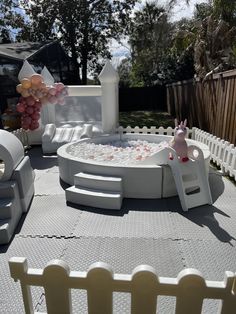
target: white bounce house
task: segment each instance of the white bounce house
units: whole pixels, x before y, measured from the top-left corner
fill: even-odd
[[[65,97],[65,105],[51,104],[43,105],[41,112],[40,128],[34,131],[27,131],[29,144],[42,144],[43,153],[55,153],[59,147],[67,143],[76,141],[82,138],[88,138],[95,137],[104,133],[111,133],[115,131],[118,126],[119,117],[118,94],[118,88],[119,76],[108,60],[99,76],[100,86],[93,86],[89,85],[85,86],[68,86],[68,96]],[[46,76],[51,75],[47,71]]]

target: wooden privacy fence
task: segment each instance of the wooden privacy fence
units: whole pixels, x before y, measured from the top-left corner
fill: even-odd
[[[198,127],[221,138],[230,142],[235,145],[236,143],[236,70],[224,72],[225,73],[215,74],[205,81],[198,80],[200,79],[178,82],[173,84],[167,85],[167,104],[168,112],[180,120],[187,118],[189,127]]]
[[[87,291],[88,314],[109,314],[113,313],[113,292],[125,292],[131,294],[131,314],[152,314],[156,313],[158,296],[172,296],[176,297],[175,314],[197,314],[201,313],[203,302],[205,298],[222,300],[221,309],[219,313],[226,314],[235,314],[236,302],[236,275],[232,272],[226,271],[224,281],[209,281],[205,280],[201,273],[194,269],[186,269],[180,272],[176,278],[172,278],[158,277],[155,271],[151,266],[141,265],[135,268],[131,275],[125,274],[114,274],[109,265],[101,262],[96,263],[90,266],[88,272],[71,271],[66,263],[61,260],[53,260],[43,269],[32,269],[28,267],[26,258],[14,257],[9,260],[11,276],[15,281],[20,280],[26,314],[34,313],[30,286],[41,286],[45,289],[45,294],[47,310],[49,314],[67,313],[72,313],[71,289],[79,289]],[[79,308],[75,310],[79,313]]]

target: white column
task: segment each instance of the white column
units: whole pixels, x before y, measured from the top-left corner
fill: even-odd
[[[102,107],[102,127],[104,133],[110,133],[115,130],[118,126],[119,120],[119,109],[118,90],[118,86],[119,78],[118,74],[113,67],[109,61],[107,61],[99,76],[99,79],[101,83],[102,95],[102,101],[101,99]]]

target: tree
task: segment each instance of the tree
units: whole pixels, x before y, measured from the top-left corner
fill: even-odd
[[[16,28],[21,27],[24,23],[24,19],[19,8],[19,1],[17,0],[1,0],[0,3],[0,32],[1,42],[3,43],[7,43],[11,42],[14,38],[15,36],[14,32]]]
[[[119,85],[122,87],[130,87],[131,82],[130,82],[131,64],[131,60],[130,58],[126,58],[124,59],[123,59],[117,69],[117,71],[119,75],[120,80],[119,81]]]
[[[80,82],[85,85],[87,81],[87,72],[93,70],[98,60],[105,57],[109,59],[110,55],[108,49],[109,39],[118,37],[126,32],[129,16],[133,7],[137,1],[133,0],[124,0],[120,1],[114,0],[59,0],[55,1],[47,0],[33,0],[35,1],[22,0],[25,11],[29,19],[28,23],[21,32],[21,38],[32,40],[46,40],[60,37],[61,42],[64,44],[70,54]]]
[[[194,18],[196,20],[203,20],[212,14],[213,14],[213,6],[209,3],[200,3],[195,5]]]
[[[159,65],[170,43],[169,39],[172,29],[171,25],[168,20],[168,15],[165,9],[153,3],[146,3],[142,10],[136,12],[133,19],[130,29],[130,39],[132,64],[131,77],[132,85],[139,86],[149,86],[154,85],[160,82],[159,71]]]
[[[12,39],[11,41],[10,31],[6,28],[2,28],[0,31],[0,43],[2,44],[11,43]]]
[[[194,58],[195,70],[198,76],[206,80],[211,74],[235,68],[236,64],[236,2],[227,0],[213,0],[206,4],[201,4],[196,6],[195,17],[198,17],[199,24],[194,48]]]
[[[217,19],[221,19],[228,23],[229,23],[230,26],[235,26],[236,24],[236,1],[232,0],[213,0],[211,1],[213,6],[214,16]]]

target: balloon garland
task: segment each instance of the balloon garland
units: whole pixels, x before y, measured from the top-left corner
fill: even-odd
[[[44,81],[43,76],[39,74],[33,74],[28,78],[24,78],[20,80],[20,84],[16,87],[17,92],[21,94],[21,96],[17,105],[16,108],[18,112],[22,113],[21,120],[21,125],[23,129],[28,130],[36,130],[39,126],[40,112],[43,105],[48,103],[55,104],[65,104],[65,98],[68,94],[68,88],[62,83],[54,83],[53,85],[47,86]]]

